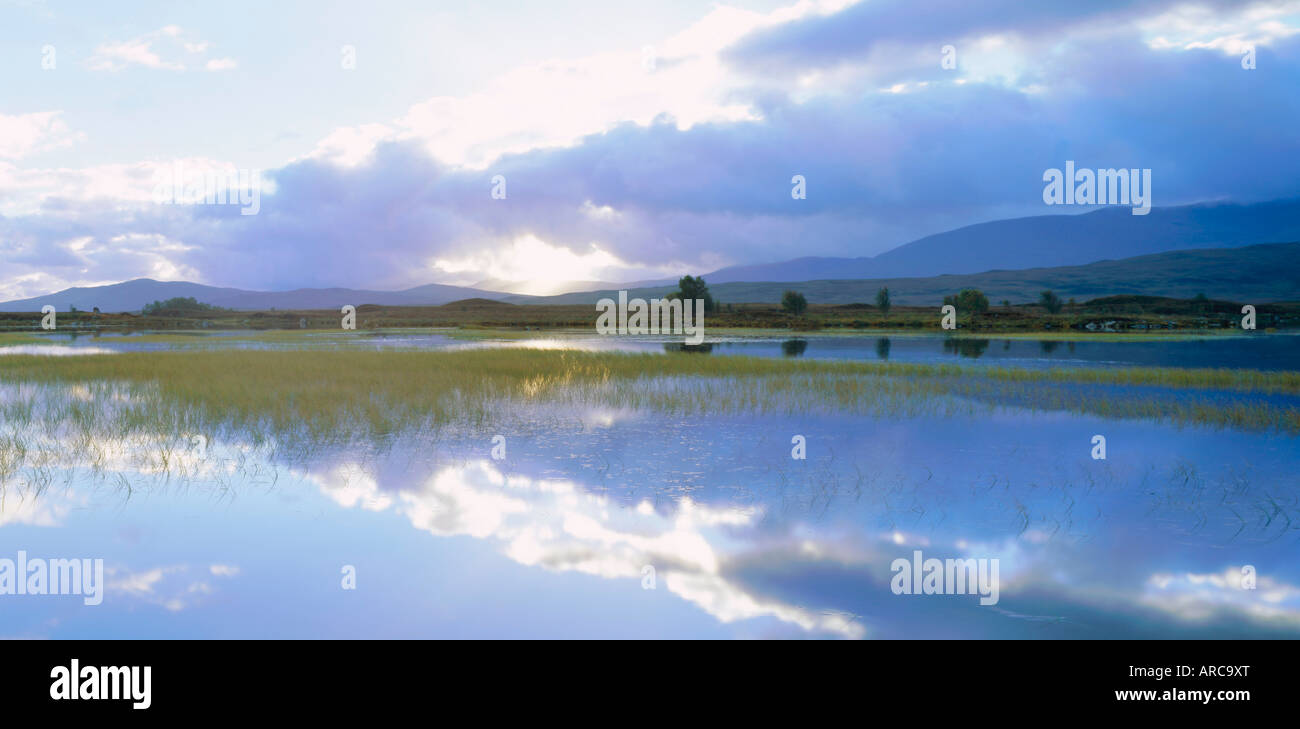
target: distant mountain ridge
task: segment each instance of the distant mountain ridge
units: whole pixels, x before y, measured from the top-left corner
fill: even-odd
[[[276,292],[255,291],[210,286],[187,282],[167,282],[144,278],[116,284],[96,287],[75,287],[47,295],[0,303],[0,312],[40,311],[43,305],[53,305],[59,311],[67,312],[72,306],[85,312],[98,308],[104,313],[139,312],[146,304],[178,297],[190,297],[214,306],[238,310],[298,309],[332,309],[348,305],[432,306],[470,298],[502,299],[506,294],[464,287],[433,284],[393,292],[339,288],[307,288]]]
[[[1017,304],[1035,302],[1040,292],[1049,288],[1063,298],[1087,299],[1126,294],[1188,298],[1204,293],[1212,299],[1256,303],[1300,300],[1300,241],[1229,248],[1174,251],[1091,263],[1086,265],[905,278],[759,282],[709,283],[710,292],[720,303],[778,303],[787,288],[802,292],[810,303],[829,304],[873,303],[879,287],[889,287],[892,302],[899,305],[940,305],[943,297],[965,288],[980,288],[994,305],[1005,299]],[[617,289],[535,298],[525,302],[507,296],[506,302],[545,304],[594,305],[600,298],[617,296]],[[628,297],[658,298],[674,290],[676,286],[628,289]]]
[[[872,257],[848,258],[804,257],[778,263],[726,267],[703,275],[714,293],[725,301],[770,301],[772,284],[894,280],[977,275],[996,281],[1009,295],[1016,292],[1010,280],[1029,280],[1040,270],[1072,267],[1162,253],[1229,248],[1300,240],[1300,198],[1253,204],[1212,203],[1152,209],[1149,215],[1133,216],[1127,207],[1112,207],[1074,215],[1048,215],[986,222],[928,236]],[[309,288],[272,292],[140,279],[99,287],[77,287],[38,297],[0,303],[0,312],[37,311],[47,303],[64,312],[73,306],[88,311],[97,306],[103,312],[138,311],[152,301],[188,296],[212,305],[239,310],[336,308],[346,303],[409,306],[439,305],[462,299],[483,298],[520,303],[592,301],[618,289],[657,292],[675,289],[675,278],[632,282],[572,281],[554,285],[571,293],[540,297],[510,292],[526,290],[523,282],[488,280],[471,287],[430,284],[400,291],[382,291],[344,288]],[[1022,276],[991,276],[998,272],[1024,272]],[[835,291],[854,290],[837,283]],[[1291,270],[1283,260],[1281,270]]]
[[[1300,198],[1252,204],[1210,203],[1153,209],[1147,216],[1132,216],[1128,207],[1109,207],[1081,214],[1056,214],[986,222],[927,236],[872,257],[847,258],[805,257],[776,263],[728,267],[703,275],[710,285],[733,282],[792,281],[897,278],[1070,266],[1177,250],[1232,247],[1300,240]]]

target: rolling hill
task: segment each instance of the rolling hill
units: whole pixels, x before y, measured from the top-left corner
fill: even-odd
[[[1245,300],[1300,300],[1296,251],[1260,245],[1300,239],[1300,199],[1253,204],[1203,204],[1153,209],[1148,216],[1132,216],[1127,208],[1113,207],[1076,215],[1047,215],[978,224],[929,236],[870,258],[801,258],[785,262],[724,268],[704,275],[716,297],[731,302],[773,302],[789,287],[803,291],[814,303],[871,302],[878,287],[888,286],[899,304],[929,303],[965,286],[981,288],[994,300],[1028,301],[1048,287],[1069,298],[1131,293],[1188,296],[1204,291],[1209,296]],[[106,286],[70,288],[48,295],[0,303],[0,312],[39,311],[43,305],[109,312],[133,312],[154,301],[186,296],[223,308],[246,310],[338,308],[343,305],[434,306],[473,297],[518,303],[591,303],[621,288],[649,296],[675,290],[674,279],[617,284],[597,281],[569,281],[549,290],[575,292],[536,297],[511,291],[542,290],[525,282],[489,280],[472,287],[429,284],[396,292],[341,288],[309,288],[270,292],[141,279]]]
[[[1253,204],[1205,204],[1155,208],[1146,216],[1133,216],[1127,207],[1112,207],[1081,214],[1035,216],[982,223],[928,236],[872,257],[850,258],[807,257],[776,263],[723,268],[703,276],[710,285],[743,281],[806,281],[836,279],[874,279],[963,274],[1002,269],[1010,270],[1080,265],[1108,259],[1118,259],[1170,251],[1204,248],[1226,248],[1300,239],[1300,199]]]
[[[319,309],[338,308],[344,305],[432,306],[470,298],[500,299],[507,295],[472,288],[432,284],[395,292],[350,289],[346,288],[300,289],[278,292],[267,292],[215,287],[186,282],[166,282],[143,278],[117,284],[95,287],[74,287],[48,295],[0,303],[0,312],[39,312],[44,304],[54,305],[58,311],[67,311],[72,307],[88,312],[97,307],[103,312],[112,313],[140,311],[146,304],[176,297],[190,297],[218,307],[241,310],[298,309]]]
[[[811,303],[830,304],[870,303],[880,287],[889,287],[893,302],[900,305],[939,305],[944,296],[968,287],[981,289],[992,302],[1028,303],[1036,300],[1040,291],[1050,288],[1063,298],[1087,299],[1126,294],[1189,298],[1201,292],[1214,299],[1259,303],[1300,300],[1300,243],[1280,243],[1231,248],[1175,251],[1092,263],[1086,265],[1016,270],[995,270],[972,274],[849,280],[834,279],[797,282],[742,282],[709,284],[710,292],[721,302],[777,303],[786,289],[801,291]],[[600,298],[617,296],[616,289],[519,300],[509,296],[503,300],[518,303],[559,304],[594,304]],[[629,289],[629,297],[655,297],[674,291],[675,286]]]

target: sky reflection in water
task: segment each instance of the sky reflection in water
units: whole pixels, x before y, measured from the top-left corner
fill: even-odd
[[[492,461],[490,436],[400,439],[382,454],[330,453],[297,465],[266,463],[239,444],[213,443],[190,479],[167,479],[110,462],[102,479],[52,463],[45,491],[36,497],[11,483],[0,511],[0,556],[103,557],[109,572],[105,604],[88,608],[77,597],[0,597],[0,635],[7,637],[845,637],[850,638],[1300,636],[1296,475],[1300,444],[1284,436],[1016,411],[969,417],[903,419],[709,417],[687,420],[632,412],[538,413],[524,431],[508,434],[506,459]],[[981,607],[976,595],[894,595],[889,563],[918,549],[927,557],[999,558],[1001,585],[998,605]],[[1092,434],[1106,434],[1109,459],[1095,462],[1089,455]],[[1258,570],[1258,589],[1242,590],[1235,582],[1243,564]],[[808,461],[790,460],[790,435],[808,437]],[[342,565],[357,567],[357,590],[340,589]],[[641,587],[646,565],[655,567],[655,590]]]

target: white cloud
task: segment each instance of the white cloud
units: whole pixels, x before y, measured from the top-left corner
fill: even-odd
[[[0,114],[0,159],[16,159],[40,152],[68,146],[86,140],[86,134],[78,132],[73,132],[60,117],[61,111],[50,111],[16,115]],[[4,167],[0,167],[1,175]]]
[[[994,161],[1007,181],[1059,131],[1041,120],[1057,118],[1084,130],[1096,128],[1085,117],[1125,114],[1123,94],[1095,90],[1122,82],[1130,98],[1144,98],[1142,72],[1125,79],[1102,78],[1106,59],[1168,63],[1170,54],[1134,42],[1135,14],[1120,22],[1084,24],[1062,44],[1049,34],[1017,33],[1014,16],[1001,25],[969,32],[961,48],[959,74],[938,76],[936,49],[885,34],[877,52],[830,54],[824,67],[798,65],[791,75],[765,73],[734,46],[746,34],[822,14],[842,3],[801,2],[770,14],[719,6],[677,35],[651,40],[656,50],[647,69],[641,47],[573,59],[536,61],[510,70],[467,94],[426,99],[395,118],[333,129],[308,156],[327,164],[286,165],[275,174],[291,192],[247,222],[149,207],[154,179],[169,163],[155,161],[76,168],[26,169],[5,160],[76,140],[55,118],[0,118],[21,133],[0,135],[0,216],[7,217],[1,290],[43,293],[33,275],[53,273],[70,284],[137,276],[178,277],[190,263],[212,282],[256,288],[280,286],[286,269],[308,282],[390,288],[428,283],[472,283],[487,278],[537,281],[536,294],[555,281],[654,278],[752,261],[786,259],[794,240],[806,255],[871,254],[924,234],[982,219],[1029,214],[1023,191],[1002,182],[979,190],[950,188],[934,199],[928,181],[974,179],[952,171],[988,165],[978,150],[1007,145]],[[162,234],[199,245],[198,253],[129,268],[110,256],[56,269],[31,253],[72,237],[72,229],[101,241],[123,233]],[[105,63],[228,69],[235,59],[210,57],[211,46],[172,25],[122,45]],[[1171,17],[1160,31],[1169,43],[1228,45],[1244,28],[1281,34],[1293,20],[1251,5],[1234,26],[1231,10]],[[791,215],[750,182],[795,165],[829,193],[799,207],[815,216]],[[1225,195],[1214,159],[1179,161],[1177,202]],[[386,243],[360,267],[342,268],[338,256],[300,256],[294,245],[349,247],[372,238]],[[1292,194],[1290,180],[1269,167],[1231,191],[1248,199]],[[977,144],[952,142],[941,132],[955,115],[978,107]],[[483,204],[494,159],[511,177],[511,202]],[[1256,143],[1241,134],[1222,135],[1235,148],[1220,155],[1257,168]],[[1188,130],[1225,127],[1212,108],[1173,119]],[[247,265],[274,232],[280,267]],[[1275,109],[1262,123],[1287,122],[1289,111],[1272,92],[1258,97]],[[1135,142],[1142,154],[1168,164],[1174,153],[1147,142]],[[1078,133],[1094,154],[1118,142]],[[977,96],[1004,91],[1008,103],[973,105]],[[406,141],[386,159],[371,155],[377,144]],[[1163,82],[1176,103],[1186,104],[1185,84]],[[932,212],[923,218],[902,212],[923,201]],[[1185,54],[1190,66],[1217,54]],[[807,29],[786,29],[795,46]],[[503,161],[502,155],[536,150],[535,154]],[[417,147],[430,151],[442,164],[429,163]],[[1167,113],[1171,104],[1156,104],[1149,114]],[[405,170],[419,175],[399,185]],[[1100,104],[1078,103],[1092,93]],[[1276,73],[1256,80],[1275,85]],[[467,195],[482,174],[483,188]]]
[[[396,491],[396,501],[380,495],[374,478],[357,483],[372,491],[370,498],[360,495],[353,503],[375,503],[374,498],[384,498],[417,529],[442,537],[463,535],[496,541],[505,555],[522,564],[560,572],[576,572],[609,579],[641,579],[643,567],[651,564],[667,589],[725,622],[771,617],[811,632],[858,638],[865,636],[865,627],[844,614],[818,611],[752,593],[723,568],[729,557],[722,547],[735,541],[722,537],[722,528],[752,527],[760,514],[752,508],[718,507],[681,499],[674,511],[662,513],[649,506],[626,510],[606,496],[590,494],[566,480],[538,480],[502,473],[485,460],[463,466],[442,469],[416,488]],[[313,477],[334,500],[337,494],[318,477]]]
[[[387,510],[392,503],[391,497],[381,493],[375,480],[363,469],[351,464],[340,466],[321,476],[314,477],[323,492],[342,507],[351,508],[359,505],[366,510],[377,511]]]
[[[116,590],[139,596],[153,594],[156,588],[166,574],[184,570],[186,568],[179,566],[174,567],[158,568],[136,573],[127,572],[119,576],[114,575],[107,585],[110,590]]]
[[[88,60],[88,66],[91,70],[102,71],[119,71],[131,65],[139,65],[149,68],[171,70],[184,70],[183,63],[165,61],[151,49],[151,41],[140,39],[106,44],[97,47],[95,55]]]
[[[203,55],[212,47],[208,41],[187,39],[185,31],[178,26],[170,25],[158,30],[126,41],[108,42],[100,45],[86,63],[89,70],[117,72],[131,66],[138,66],[160,70],[183,71],[187,69],[186,62],[180,58],[185,54]],[[229,70],[237,65],[233,58],[219,58],[207,60],[204,66],[209,71]]]
[[[1221,573],[1157,573],[1150,576],[1141,599],[1142,603],[1162,610],[1184,620],[1195,621],[1205,620],[1220,611],[1239,611],[1259,618],[1284,621],[1293,625],[1300,625],[1300,587],[1263,575],[1259,576],[1255,587],[1247,587],[1243,581],[1243,568],[1238,566],[1225,568]]]
[[[496,78],[480,91],[463,97],[436,97],[412,106],[404,116],[389,123],[337,129],[325,138],[309,156],[348,166],[360,163],[378,141],[418,139],[441,162],[480,170],[504,154],[576,144],[585,135],[600,133],[626,121],[646,126],[662,115],[672,116],[680,130],[704,123],[759,119],[755,108],[732,97],[741,80],[725,64],[720,53],[734,41],[753,30],[841,6],[844,2],[804,2],[767,14],[721,6],[696,23],[654,47],[649,65],[645,48],[635,48],[574,59],[554,59],[522,66]]]
[[[177,612],[196,605],[205,596],[216,592],[211,584],[201,579],[193,579],[189,577],[191,569],[188,565],[176,565],[135,572],[131,572],[118,568],[107,569],[107,589],[173,612]],[[239,573],[238,568],[221,565],[212,565],[209,570],[214,576],[233,577]]]
[[[21,299],[74,287],[100,286],[142,276],[166,281],[170,280],[205,281],[206,277],[195,267],[180,259],[195,247],[157,233],[127,233],[107,236],[79,236],[47,244],[46,255],[36,260],[8,266],[0,275],[0,300]],[[26,241],[18,239],[1,248],[22,251]],[[63,261],[54,273],[43,261],[51,258]]]
[[[35,498],[30,497],[24,498],[19,494],[13,494],[8,498],[0,500],[0,528],[9,525],[22,525],[44,527],[61,527],[69,513],[75,508],[84,507],[87,500],[83,497],[76,497],[70,492],[56,492],[52,491]],[[11,396],[11,392],[0,391],[0,396]]]
[[[1288,0],[1284,2],[1247,4],[1233,8],[1214,8],[1193,4],[1180,6],[1166,12],[1139,22],[1138,27],[1149,36],[1148,45],[1159,50],[1215,49],[1229,55],[1240,55],[1250,48],[1269,45],[1275,41],[1300,33],[1300,28],[1289,26],[1284,21],[1300,13],[1300,0]]]
[[[24,168],[0,160],[0,215],[15,216],[37,212],[45,203],[54,198],[74,202],[108,201],[122,206],[154,204],[155,190],[161,183],[171,188],[178,168],[183,171],[182,182],[186,183],[239,172],[234,165],[207,158],[192,157],[172,160],[155,160],[131,163],[109,164],[78,168]],[[0,136],[0,158],[4,157],[3,151],[6,140]],[[263,191],[274,188],[263,181]],[[4,127],[4,117],[0,115],[0,132]]]
[[[433,261],[433,266],[447,273],[473,272],[472,278],[485,277],[510,281],[528,281],[532,287],[519,293],[544,295],[551,292],[550,285],[577,280],[598,280],[629,266],[615,256],[595,245],[580,253],[565,247],[551,245],[534,235],[524,235],[506,245],[491,249],[483,249],[466,257],[450,259],[439,258]]]

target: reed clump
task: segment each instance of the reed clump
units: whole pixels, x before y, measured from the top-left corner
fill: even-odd
[[[387,351],[348,350],[288,351],[237,349],[136,353],[58,358],[13,355],[0,359],[0,385],[19,387],[0,403],[5,422],[30,424],[35,420],[89,430],[107,423],[124,432],[166,433],[236,429],[269,438],[300,437],[320,442],[341,438],[376,438],[407,430],[456,423],[487,427],[538,404],[606,405],[684,414],[794,412],[903,416],[922,412],[967,413],[997,407],[1055,410],[1228,427],[1300,432],[1300,373],[1168,368],[1068,368],[1036,370],[937,364],[857,362],[537,350]]]

